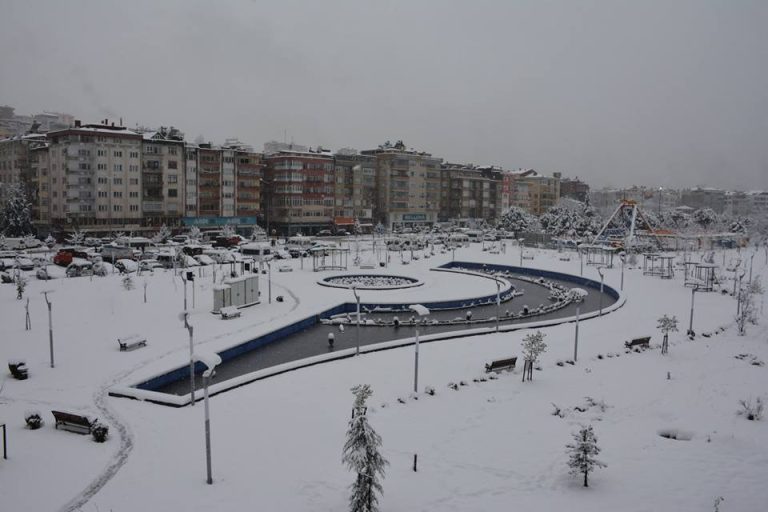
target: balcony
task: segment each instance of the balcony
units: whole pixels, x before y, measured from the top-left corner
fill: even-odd
[[[161,201],[142,201],[142,208],[145,213],[156,213],[164,211],[164,203]]]

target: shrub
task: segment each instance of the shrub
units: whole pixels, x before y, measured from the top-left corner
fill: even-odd
[[[25,413],[25,421],[28,428],[33,430],[38,429],[43,425],[43,421],[39,412],[37,411],[32,411]]]
[[[741,408],[738,412],[739,415],[745,416],[748,420],[753,421],[757,421],[762,419],[764,406],[762,399],[758,397],[753,404],[751,400],[740,400],[739,403]]]
[[[108,436],[108,426],[101,423],[97,423],[92,429],[91,433],[94,441],[101,443],[105,442]]]

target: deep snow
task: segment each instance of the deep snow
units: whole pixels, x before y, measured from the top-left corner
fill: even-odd
[[[183,284],[168,271],[134,279],[136,288],[126,292],[119,276],[30,281],[25,295],[31,298],[32,331],[24,331],[24,308],[12,285],[0,285],[0,320],[4,326],[0,354],[3,359],[24,358],[30,369],[30,379],[18,382],[5,372],[0,388],[0,423],[7,423],[9,460],[0,460],[0,495],[7,510],[224,510],[344,510],[352,477],[341,465],[341,449],[352,404],[351,387],[361,382],[373,385],[369,420],[383,438],[384,454],[391,464],[384,482],[383,510],[486,510],[510,507],[544,510],[711,510],[714,497],[726,497],[720,510],[764,510],[768,495],[764,482],[768,471],[768,419],[753,423],[736,414],[739,400],[768,396],[768,368],[733,357],[744,352],[768,362],[768,334],[763,317],[743,338],[735,335],[735,299],[715,293],[696,294],[695,341],[686,339],[691,292],[683,286],[680,271],[674,280],[661,280],[630,268],[625,271],[626,305],[609,315],[580,323],[579,362],[558,367],[557,363],[573,356],[573,323],[545,329],[548,349],[532,382],[522,384],[520,370],[483,383],[472,382],[490,360],[519,354],[525,330],[421,345],[419,383],[436,388],[437,395],[412,398],[413,350],[407,347],[328,363],[269,378],[217,396],[211,400],[214,485],[206,486],[202,405],[177,409],[106,396],[108,387],[133,382],[188,360],[188,337],[178,316],[183,307]],[[212,352],[352,297],[350,291],[317,286],[319,275],[293,261],[294,272],[272,272],[273,293],[287,300],[245,309],[242,318],[223,322],[211,313],[211,278],[198,278],[192,321],[199,351]],[[458,275],[449,279],[428,269],[450,260],[450,253],[401,265],[394,257],[389,272],[423,279],[422,287],[393,291],[361,291],[364,300],[396,298],[407,302],[496,292],[494,282]],[[594,473],[586,490],[579,479],[568,475],[566,445],[579,424],[593,423],[607,468]],[[51,408],[94,415],[110,425],[110,438],[104,445],[93,442],[90,437],[54,430]],[[538,251],[526,265],[580,274],[578,256],[562,262],[553,251]],[[670,355],[661,357],[656,321],[664,313],[677,315],[681,332],[671,334]],[[457,259],[518,264],[517,251],[492,256],[476,245],[456,252]],[[56,368],[49,368],[47,318],[42,289],[52,289]],[[116,338],[135,332],[147,336],[148,347],[119,353]],[[652,335],[653,350],[625,355],[622,342],[642,335]],[[24,411],[38,409],[47,423],[35,432],[24,427]],[[693,435],[689,442],[659,437],[662,429],[680,429]],[[602,412],[596,406],[579,413],[587,395],[610,405]],[[619,266],[607,272],[606,282],[619,288]],[[754,258],[755,274],[767,272],[762,252]],[[419,453],[419,472],[410,469],[414,452]],[[564,418],[552,415],[552,402],[565,411]],[[595,268],[584,266],[584,276],[598,278]],[[448,382],[467,381],[454,392]],[[724,333],[702,337],[724,325]],[[148,304],[141,299],[147,279]]]

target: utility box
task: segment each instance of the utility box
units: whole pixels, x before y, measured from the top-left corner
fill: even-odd
[[[241,277],[225,280],[222,285],[216,285],[213,290],[214,296],[214,302],[213,313],[219,313],[222,307],[234,306],[240,308],[260,303],[259,296],[258,275],[247,275]]]

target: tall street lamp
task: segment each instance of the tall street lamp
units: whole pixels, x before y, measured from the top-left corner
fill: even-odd
[[[201,362],[208,368],[203,372],[204,384],[204,399],[205,431],[206,454],[207,482],[209,485],[213,483],[212,477],[211,456],[210,422],[209,407],[209,385],[211,377],[215,374],[215,367],[221,363],[221,356],[215,354],[197,355],[196,360]]]
[[[194,370],[195,362],[193,338],[193,326],[188,321],[189,311],[183,311],[179,316],[184,323],[184,327],[188,330],[189,340],[189,355],[190,357],[189,370],[191,397],[191,406],[195,406],[195,381]]]
[[[690,313],[689,328],[687,334],[690,337],[694,337],[695,333],[693,330],[694,305],[695,292],[698,291],[698,286],[694,286],[691,291],[692,291],[691,298],[691,306]]]
[[[604,279],[604,275],[603,271],[604,267],[600,266],[596,268],[600,276],[600,286],[599,309],[599,316],[602,316],[603,306],[603,299]]]
[[[352,286],[354,287],[351,288],[356,301],[356,318],[356,350],[355,355],[358,356],[360,352],[360,325],[361,321],[360,304],[360,297],[357,292],[356,287]]]
[[[271,265],[269,260],[267,260],[266,263],[268,270],[268,302],[270,305],[272,301],[271,298]]]
[[[619,253],[619,257],[621,262],[621,282],[620,287],[621,291],[623,291],[624,283],[624,270],[626,259],[626,252],[623,251]]]
[[[495,278],[495,281],[497,289],[496,303],[497,307],[496,324],[496,332],[499,332],[500,314],[500,288],[501,286],[499,278]]]
[[[40,292],[44,295],[48,310],[49,328],[49,338],[50,360],[50,367],[54,369],[54,356],[53,337],[52,314],[52,302],[49,300],[48,295],[49,293],[53,293],[53,289]]]
[[[518,266],[522,267],[523,265],[523,247],[524,249],[523,243],[525,239],[523,238],[519,238],[518,240],[520,251],[520,265]]]
[[[417,323],[415,329],[415,355],[414,364],[415,362],[414,371],[414,393],[418,393],[418,382],[419,360],[419,328]],[[428,316],[431,310],[420,304],[415,304],[408,307],[409,310],[415,312],[420,318]]]

